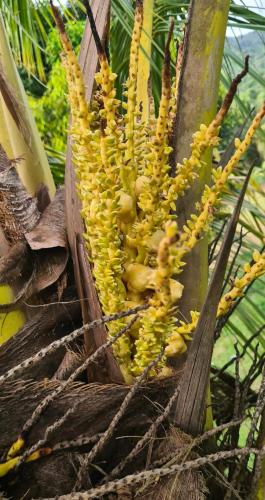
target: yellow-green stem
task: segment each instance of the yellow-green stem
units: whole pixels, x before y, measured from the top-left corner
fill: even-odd
[[[150,104],[148,94],[148,90],[150,74],[151,49],[152,41],[153,13],[154,15],[154,0],[143,0],[143,25],[141,37],[140,41],[141,49],[139,55],[139,66],[137,78],[137,106],[138,108],[141,102],[142,108],[142,113],[141,117],[143,122],[148,122],[149,118],[150,109],[149,108]]]
[[[193,0],[191,3],[190,20],[186,35],[183,61],[179,85],[178,108],[174,142],[175,146],[175,158],[178,163],[190,155],[190,146],[192,135],[199,127],[201,123],[209,124],[215,115],[217,102],[221,65],[230,0]],[[187,259],[187,265],[182,275],[182,282],[185,288],[180,305],[182,312],[187,317],[190,310],[199,310],[203,302],[207,286],[208,274],[208,262],[207,241],[205,237]],[[195,203],[199,201],[205,184],[209,182],[211,167],[211,155],[209,151],[204,157],[205,167],[201,169],[199,178],[183,199],[179,200],[177,208],[179,215],[179,225],[183,224],[194,210]],[[185,99],[181,98],[185,94]]]
[[[1,95],[0,100],[0,142],[5,150],[9,158],[22,158],[18,170],[19,175],[23,184],[30,194],[34,194],[38,186],[42,183],[48,187],[51,199],[55,192],[55,186],[45,152],[28,104],[27,97],[14,62],[1,15],[0,16],[0,62],[8,82],[14,93],[15,98],[18,102],[23,114],[24,123],[27,130],[27,143],[23,137],[5,104]]]
[[[190,19],[186,33],[183,58],[178,91],[177,114],[174,138],[175,156],[176,163],[190,155],[190,146],[192,134],[198,129],[201,123],[208,125],[213,118],[216,112],[221,66],[230,0],[192,0],[190,8]],[[205,236],[185,260],[187,264],[182,275],[181,281],[184,286],[184,292],[179,305],[184,316],[188,317],[189,311],[201,309],[206,292],[208,280],[208,243]],[[212,164],[210,151],[204,155],[205,167],[201,169],[199,177],[184,198],[179,200],[177,204],[178,220],[179,224],[183,225],[193,211],[195,203],[200,200],[205,184],[209,182]],[[207,426],[212,418],[208,410]]]

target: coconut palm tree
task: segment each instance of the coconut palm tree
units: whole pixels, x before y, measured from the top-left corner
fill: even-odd
[[[96,264],[97,254],[89,265],[83,237],[84,228],[75,186],[75,174],[71,159],[71,143],[69,139],[66,179],[66,226],[71,252],[77,291],[73,290],[73,271],[69,262],[63,220],[63,196],[61,190],[50,205],[43,187],[35,200],[25,180],[23,188],[12,163],[5,153],[1,153],[2,194],[6,220],[10,217],[12,224],[3,226],[4,237],[11,245],[11,250],[0,262],[3,281],[13,285],[15,300],[1,309],[7,311],[19,305],[24,307],[29,318],[24,327],[1,347],[0,354],[3,361],[0,379],[4,404],[0,413],[1,428],[5,429],[2,440],[4,459],[0,466],[7,495],[19,498],[30,489],[29,498],[52,496],[82,490],[68,498],[95,498],[115,491],[120,497],[133,494],[162,497],[181,498],[188,493],[201,499],[205,485],[201,475],[190,471],[204,462],[197,461],[192,449],[199,443],[190,436],[202,434],[205,420],[206,397],[218,305],[227,261],[247,184],[243,187],[221,247],[217,236],[212,247],[212,262],[217,247],[219,255],[206,296],[208,276],[207,241],[205,237],[191,256],[187,272],[181,278],[185,293],[179,307],[185,317],[194,309],[202,310],[201,315],[195,314],[192,318],[197,329],[184,366],[184,359],[180,357],[181,371],[173,367],[173,376],[144,382],[148,372],[160,359],[153,359],[130,387],[121,383],[123,372],[111,349],[117,338],[108,337],[103,323],[118,317],[122,328],[117,336],[124,334],[132,324],[121,323],[124,315],[147,314],[145,302],[126,311],[108,310],[102,298],[103,313],[115,315],[103,319],[91,272]],[[173,145],[172,164],[189,154],[189,142],[201,123],[210,124],[215,116],[223,46],[229,6],[227,1],[215,2],[196,0],[191,3],[189,22],[186,31],[178,91],[177,112]],[[254,442],[253,429],[264,406],[264,381],[258,396],[258,404],[249,386],[253,377],[259,373],[262,358],[257,355],[243,389],[252,400],[254,413],[251,430],[247,439],[247,449],[238,450],[238,428],[232,430],[223,441],[222,455],[214,453],[203,458],[207,464],[222,458],[244,457],[229,467],[232,488],[225,494],[223,484],[219,491],[216,478],[211,486],[213,494],[233,495],[237,487],[244,491],[246,484],[243,475],[246,459]],[[65,39],[64,29],[57,12],[57,19],[67,57],[71,57],[72,68],[68,78],[73,120],[75,143],[72,154],[77,155],[84,117],[75,112],[75,91],[79,89],[84,113],[84,93],[77,64]],[[139,55],[140,63],[145,66],[136,94],[145,115],[149,117],[147,94],[150,63],[151,0],[144,0],[149,19],[144,18],[143,53]],[[97,65],[97,57],[88,22],[80,51],[80,64],[84,72],[87,100],[92,97],[94,75]],[[180,227],[182,214],[189,218],[194,203],[200,199],[211,170],[211,154],[205,157],[205,171],[178,209]],[[254,253],[254,261],[246,267],[244,277],[232,287],[234,299],[240,300],[242,289],[263,271],[263,254]],[[99,37],[105,38],[108,14],[108,2],[96,2],[92,5]],[[239,381],[238,375],[235,380],[236,404],[233,417],[242,417]],[[107,60],[94,28],[90,13],[90,24],[96,39],[100,60],[107,64]],[[186,465],[164,466],[177,455]],[[159,439],[150,448],[141,455],[139,451],[157,435]],[[84,375],[87,369],[88,384],[75,384],[74,379]],[[219,311],[227,311],[228,293],[219,305]],[[223,110],[227,107],[241,74],[230,92]],[[226,280],[234,273],[232,260]],[[215,452],[217,443],[209,441],[208,446]],[[135,448],[134,434],[142,436]],[[166,50],[167,59],[164,68],[168,68],[169,44]],[[10,94],[6,91],[3,96],[7,105]],[[13,95],[13,109],[16,109],[17,95]],[[16,470],[21,467],[23,484]],[[101,272],[108,266],[107,254]],[[152,402],[144,410],[143,400]],[[207,70],[214,78],[205,80]],[[196,55],[200,46],[200,65]],[[237,140],[235,149],[240,150],[241,144]],[[23,412],[19,412],[21,401],[24,402]],[[80,325],[81,312],[85,327]],[[97,284],[100,299],[102,288]],[[93,364],[101,354],[98,365]],[[115,483],[110,480],[117,477],[119,481]],[[191,328],[188,323],[180,328]],[[187,453],[192,464],[187,464]],[[259,475],[253,478],[259,484]],[[254,452],[259,458],[257,445]],[[14,204],[14,191],[18,195]],[[205,24],[200,23],[205,14]],[[237,361],[242,354],[237,351]],[[72,87],[72,77],[76,86]]]

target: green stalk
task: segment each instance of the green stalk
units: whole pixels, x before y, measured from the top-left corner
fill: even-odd
[[[256,463],[255,470],[258,466],[259,470],[254,471],[257,473],[258,477],[256,484],[252,486],[254,486],[254,490],[251,495],[251,500],[264,500],[265,496],[265,455],[261,459],[260,464],[258,459],[256,457]],[[257,447],[264,450],[265,444],[265,407],[261,415],[261,419],[258,440]]]
[[[143,0],[143,27],[140,41],[141,47],[139,55],[139,59],[137,81],[137,107],[142,103],[142,120],[147,122],[149,118],[149,103],[148,90],[150,74],[151,48],[152,50],[152,30],[153,24],[154,4],[154,0]]]
[[[39,185],[42,183],[48,187],[50,197],[53,198],[55,191],[55,186],[45,152],[28,104],[27,97],[13,59],[12,54],[5,30],[3,20],[0,13],[0,59],[1,67],[18,103],[23,114],[23,118],[26,132],[25,138],[18,128],[7,107],[2,96],[0,96],[0,142],[5,150],[9,158],[22,158],[19,164],[18,173],[23,184],[30,194],[34,194]]]
[[[253,497],[253,500],[264,500],[265,496],[265,458],[263,458],[261,462],[261,468],[260,475],[257,487],[257,489]],[[263,446],[265,446],[265,442],[264,440]]]
[[[190,10],[190,17],[185,39],[183,63],[180,78],[175,135],[175,158],[178,163],[190,155],[190,145],[193,133],[199,129],[200,123],[209,124],[213,118],[216,112],[221,66],[230,0],[192,0]],[[179,307],[188,320],[190,310],[200,310],[204,300],[208,279],[208,243],[206,237],[195,248],[186,260],[187,264],[182,276],[181,280],[184,285],[184,293]],[[209,181],[212,164],[211,153],[204,156],[205,166],[199,178],[178,204],[179,224],[181,225],[190,218],[190,214],[194,211],[194,204],[200,200],[204,186]]]
[[[185,38],[183,62],[180,76],[174,144],[176,162],[181,162],[184,157],[188,158],[190,154],[190,147],[192,136],[202,123],[208,125],[214,117],[216,113],[219,86],[226,29],[227,25],[230,0],[191,0],[189,20]],[[185,318],[189,319],[190,310],[200,310],[205,299],[208,281],[208,242],[206,236],[185,259],[187,264],[181,276],[181,281],[184,286],[184,290],[179,306]],[[200,200],[205,184],[209,182],[212,165],[212,156],[210,151],[204,156],[205,166],[193,186],[178,203],[177,208],[179,225],[182,226],[190,217],[196,203]],[[211,404],[210,384],[207,393],[207,406],[206,425],[208,429],[213,423]]]

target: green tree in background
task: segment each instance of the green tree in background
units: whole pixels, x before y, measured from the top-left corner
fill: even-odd
[[[40,97],[31,95],[28,88],[29,100],[37,125],[46,149],[51,155],[57,152],[65,153],[68,123],[69,117],[69,111],[66,93],[67,88],[66,84],[65,73],[61,63],[60,56],[61,48],[59,43],[58,34],[54,27],[49,33],[46,49],[46,53],[47,81],[43,93]],[[78,50],[81,40],[84,28],[84,21],[68,21],[68,28],[69,32],[74,47]]]

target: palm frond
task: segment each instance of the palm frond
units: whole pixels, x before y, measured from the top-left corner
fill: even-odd
[[[22,65],[31,73],[35,73],[42,81],[45,77],[45,50],[48,32],[53,24],[48,0],[0,0],[0,6],[17,64]],[[155,95],[159,96],[160,82],[159,77],[161,68],[165,39],[168,29],[168,20],[171,15],[176,19],[176,34],[181,31],[188,11],[189,0],[157,0],[154,15],[154,27],[152,65],[154,72],[154,85]],[[121,42],[118,62],[113,54],[113,66],[118,69],[121,80],[125,78],[127,73],[128,51],[128,42],[130,38],[133,20],[133,0],[113,0],[112,7],[111,42],[115,47],[117,40]],[[264,16],[254,12],[245,6],[243,0],[241,6],[232,2],[229,17],[229,26],[260,31],[265,31]],[[69,0],[68,4],[60,0],[59,3],[63,12],[67,19],[77,19],[83,16],[84,8],[82,0]]]
[[[48,2],[33,2],[33,0],[0,0],[0,7],[13,52],[15,60],[18,66],[24,66],[29,73],[35,73],[41,80],[45,79],[44,55],[45,51],[45,45],[47,38],[47,31],[51,23],[49,13]]]

